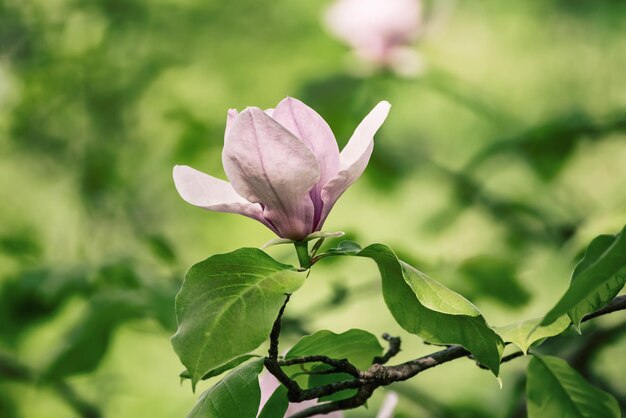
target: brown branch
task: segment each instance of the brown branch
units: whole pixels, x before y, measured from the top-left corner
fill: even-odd
[[[359,378],[361,371],[353,365],[346,359],[334,359],[321,355],[315,355],[311,356],[300,357],[281,361],[278,361],[278,365],[282,367],[285,366],[318,362],[324,363],[333,367],[341,372],[349,374],[355,378]]]
[[[521,351],[518,351],[502,357],[500,363],[502,364],[515,359],[517,358],[525,355],[525,353]],[[479,363],[476,363],[478,367],[484,370],[489,370],[489,368]]]
[[[376,362],[366,371],[360,372],[357,379],[335,383],[305,390],[298,388],[293,390],[288,386],[288,397],[291,402],[298,402],[309,399],[315,399],[333,394],[346,389],[358,389],[357,394],[347,399],[319,404],[291,416],[291,418],[305,418],[320,414],[327,414],[334,411],[356,408],[363,405],[378,387],[401,381],[407,380],[426,370],[457,359],[471,356],[470,352],[458,345],[453,345],[443,350],[393,366],[385,366]],[[597,311],[584,317],[582,321],[585,322],[594,318],[614,312],[626,309],[626,296],[620,296],[604,307]],[[501,363],[510,361],[523,355],[520,350],[502,358]],[[390,351],[392,351],[390,340]]]
[[[281,328],[281,320],[287,305],[290,299],[291,294],[286,294],[285,300],[279,311],[278,315],[273,325],[270,335],[270,346],[268,352],[268,356],[273,359],[277,359],[278,355],[278,351],[279,339]]]
[[[267,370],[278,379],[280,383],[284,385],[288,389],[288,393],[298,393],[302,391],[298,383],[291,379],[282,369],[278,363],[278,354],[279,340],[282,318],[288,302],[289,302],[291,294],[286,294],[286,299],[279,311],[270,333],[270,346],[268,350],[268,356],[264,360],[264,364]]]
[[[365,404],[379,385],[364,383],[358,390],[356,395],[347,399],[334,402],[324,403],[313,406],[303,411],[297,413],[290,416],[290,418],[305,418],[317,415],[322,415],[341,410],[355,409]]]

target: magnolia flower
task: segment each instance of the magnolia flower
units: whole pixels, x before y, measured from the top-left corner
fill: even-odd
[[[190,204],[209,210],[242,214],[263,223],[280,237],[295,240],[302,240],[310,234],[321,229],[330,211],[337,200],[350,185],[360,177],[368,163],[373,147],[373,137],[384,121],[390,108],[389,103],[382,101],[366,116],[356,129],[349,142],[340,153],[334,136],[329,126],[318,113],[298,100],[288,97],[280,102],[275,109],[262,110],[255,107],[249,107],[239,113],[233,109],[228,111],[222,157],[223,166],[230,183],[203,173],[187,166],[175,166],[173,173],[175,185],[181,197]]]
[[[422,9],[420,0],[337,0],[328,10],[326,14],[326,25],[331,33],[354,49],[357,55],[364,60],[381,67],[389,67],[403,73],[416,72],[419,68],[419,58],[410,46],[422,32]]]
[[[275,390],[279,387],[280,383],[274,376],[267,372],[260,374],[259,380],[261,392],[261,399],[258,415]],[[393,392],[389,392],[383,401],[383,403],[375,418],[393,418],[393,412],[398,401],[397,393]],[[298,403],[290,403],[283,417],[289,417],[294,414],[309,408],[317,404],[317,400],[308,400]],[[325,415],[314,415],[313,418],[344,418],[344,413],[340,411],[336,411]]]

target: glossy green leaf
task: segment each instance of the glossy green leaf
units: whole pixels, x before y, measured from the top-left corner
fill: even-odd
[[[382,278],[383,296],[388,308],[399,325],[409,332],[417,335],[429,342],[439,344],[459,344],[472,353],[477,360],[497,375],[499,371],[500,360],[504,346],[503,341],[488,325],[477,308],[467,300],[416,269],[398,259],[391,249],[381,244],[373,244],[353,255],[370,258],[375,261],[380,271]]]
[[[375,357],[382,355],[383,349],[378,340],[372,333],[358,329],[353,329],[340,334],[325,330],[319,331],[298,341],[286,355],[286,359],[312,355],[324,355],[336,359],[347,359],[354,365],[362,370],[366,369],[372,364]],[[327,375],[310,375],[308,383],[310,387],[320,386],[343,380],[350,380],[354,378],[348,374],[338,373]],[[320,399],[325,401],[344,399],[354,394],[355,390],[346,390]],[[318,371],[328,369],[327,365],[317,364],[310,369]]]
[[[584,257],[575,268],[570,285],[565,294],[552,310],[550,310],[541,323],[541,325],[551,324],[563,315],[568,314],[575,326],[579,327],[583,317],[609,303],[619,292],[626,282],[626,227],[616,235],[602,235],[595,238],[588,247]]]
[[[324,355],[336,359],[347,359],[358,368],[365,369],[371,365],[375,357],[382,354],[383,348],[376,337],[372,334],[366,331],[358,329],[352,329],[341,334],[337,334],[327,330],[322,330],[308,336],[302,337],[288,352],[285,356],[285,359],[289,359],[312,355]]]
[[[256,358],[261,357],[257,355],[249,354],[247,355],[239,356],[228,362],[208,372],[203,376],[202,376],[201,380],[206,380],[219,375],[227,371],[236,367],[252,358]],[[182,379],[191,379],[190,373],[186,370],[185,370],[178,375]]]
[[[187,418],[256,418],[260,402],[261,392],[258,377],[263,368],[263,359],[258,359],[238,367],[229,373],[218,383],[203,393]]]
[[[281,384],[274,392],[263,407],[263,408],[258,417],[259,418],[279,418],[284,416],[289,406],[289,403],[287,395],[288,391],[286,387]]]
[[[252,351],[267,339],[276,316],[285,299],[285,294],[295,291],[304,281],[305,275],[296,271],[293,267],[278,262],[259,249],[253,248],[243,248],[227,254],[215,255],[193,266],[188,272],[184,283],[176,299],[176,309],[178,321],[178,330],[172,338],[172,343],[176,352],[190,374],[193,385],[211,370],[215,369],[237,357]]]
[[[78,323],[74,325],[66,335],[59,339],[59,345],[56,349],[44,372],[45,377],[57,379],[93,371],[99,365],[109,346],[114,332],[121,323],[141,316],[144,309],[143,303],[134,294],[122,292],[113,292],[99,295],[90,301],[90,305],[83,314]]]
[[[459,267],[459,272],[463,278],[463,283],[466,284],[467,290],[464,294],[477,299],[490,299],[499,303],[504,307],[511,309],[519,308],[527,303],[531,297],[530,293],[525,288],[520,281],[517,275],[517,267],[511,260],[491,255],[481,255],[465,260]]]
[[[528,418],[564,417],[571,418],[619,418],[621,415],[618,403],[614,397],[607,393],[592,386],[563,360],[554,356],[534,355],[528,365],[527,378]]]
[[[529,348],[538,341],[560,334],[570,326],[571,322],[568,316],[563,316],[552,324],[545,326],[538,326],[543,318],[537,318],[501,327],[495,327],[496,331],[505,342],[510,342],[514,344],[522,350],[526,355]]]
[[[428,342],[440,344],[458,344],[470,351],[478,361],[489,368],[497,376],[499,372],[500,362],[504,345],[500,337],[488,325],[477,308],[460,295],[450,290],[416,269],[400,261],[388,247],[377,243],[366,248],[357,255],[370,258],[377,263],[382,276],[383,294],[387,306],[398,323],[406,330],[419,336]]]

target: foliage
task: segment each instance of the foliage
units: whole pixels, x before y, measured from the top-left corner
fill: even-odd
[[[528,381],[527,385],[529,412],[529,418],[552,416],[562,416],[584,418],[600,417],[617,418],[621,416],[618,403],[613,396],[590,385],[563,360],[552,356],[534,355],[528,366]]]
[[[91,2],[7,0],[0,2],[0,240],[0,416],[163,417],[185,415],[196,397],[175,379],[182,367],[167,338],[176,331],[175,299],[187,267],[209,255],[244,246],[259,246],[273,236],[248,220],[221,215],[209,216],[178,201],[169,171],[175,163],[194,165],[219,175],[226,109],[256,104],[265,108],[287,95],[298,97],[317,110],[331,126],[341,149],[367,110],[380,100],[389,100],[394,110],[378,138],[365,177],[343,196],[327,223],[328,230],[345,230],[353,242],[386,242],[397,257],[427,275],[409,267],[382,282],[407,290],[410,310],[425,312],[431,299],[421,286],[433,279],[480,308],[481,316],[443,314],[447,325],[471,320],[494,340],[493,328],[507,345],[504,358],[518,348],[562,357],[590,383],[626,405],[622,358],[624,329],[620,315],[580,325],[585,315],[600,308],[619,293],[624,273],[610,261],[620,257],[616,232],[624,223],[626,85],[621,74],[626,66],[626,5],[615,1],[457,2],[454,9],[438,13],[439,2],[427,2],[423,14],[436,17],[417,46],[426,65],[423,75],[408,80],[387,72],[364,75],[346,56],[347,51],[326,34],[319,20],[329,2],[308,2],[96,0]],[[357,327],[375,335],[388,331],[402,337],[402,351],[393,363],[445,348],[422,344],[423,340],[459,341],[404,321],[400,325],[386,308],[379,275],[368,262],[325,256],[287,308],[281,335],[281,355],[304,337],[328,328],[339,335]],[[391,388],[401,394],[396,416],[456,417],[463,416],[512,418],[523,413],[525,372],[510,364],[501,391],[487,391],[494,377],[460,359]],[[266,354],[262,346],[198,375],[202,389],[216,383],[217,376]],[[296,261],[283,245],[267,251],[279,264],[290,265]],[[347,412],[352,417],[374,415],[381,397],[375,393],[365,409]],[[357,244],[326,242],[317,255],[334,253],[327,247],[362,250]],[[570,318],[583,334],[560,330]],[[553,306],[549,326],[528,318],[543,317]],[[571,263],[581,260],[568,287]],[[296,378],[308,386],[309,373]],[[586,253],[575,257],[591,241]]]
[[[228,254],[213,256],[204,261],[193,266],[188,272],[181,291],[177,296],[176,305],[179,324],[178,331],[172,338],[172,344],[190,374],[193,387],[208,372],[259,346],[268,336],[272,325],[284,300],[284,294],[294,292],[302,283],[305,277],[291,266],[279,263],[258,249],[244,248]]]

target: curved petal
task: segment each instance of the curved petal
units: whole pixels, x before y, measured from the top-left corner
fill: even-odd
[[[320,179],[311,191],[311,198],[315,206],[316,218],[316,224],[319,219],[322,207],[321,192],[322,187],[327,184],[329,180],[337,174],[340,164],[339,151],[335,137],[331,129],[324,119],[314,110],[299,100],[287,97],[278,104],[271,117],[279,123],[302,141],[314,155],[319,165],[320,171]]]
[[[273,226],[264,219],[262,209],[260,205],[256,203],[252,203],[241,197],[232,187],[228,182],[211,176],[187,166],[176,165],[173,170],[173,177],[176,189],[182,198],[189,203],[207,210],[231,213],[237,213],[258,220],[267,226],[275,232],[277,232]]]
[[[317,161],[306,145],[259,108],[247,108],[236,117],[225,141],[222,157],[224,169],[234,189],[250,202],[262,204],[264,211],[264,218],[272,223],[283,238],[301,239],[313,231],[314,223],[314,207],[308,193],[320,178],[320,171]]]
[[[328,30],[338,38],[354,48],[358,49],[366,56],[376,57],[383,50],[400,45],[405,45],[417,37],[422,25],[422,12],[421,1],[417,0],[341,0],[334,3],[327,11],[325,21]]]
[[[387,101],[382,101],[366,116],[358,126],[349,141],[340,154],[340,168],[338,172],[323,188],[321,194],[324,206],[323,207],[322,215],[316,228],[320,229],[333,206],[336,201],[350,185],[360,177],[367,165],[373,149],[373,137],[385,120],[389,112],[391,106]]]
[[[238,115],[238,111],[232,108],[228,110],[224,138],[226,138],[227,137],[233,122]]]

